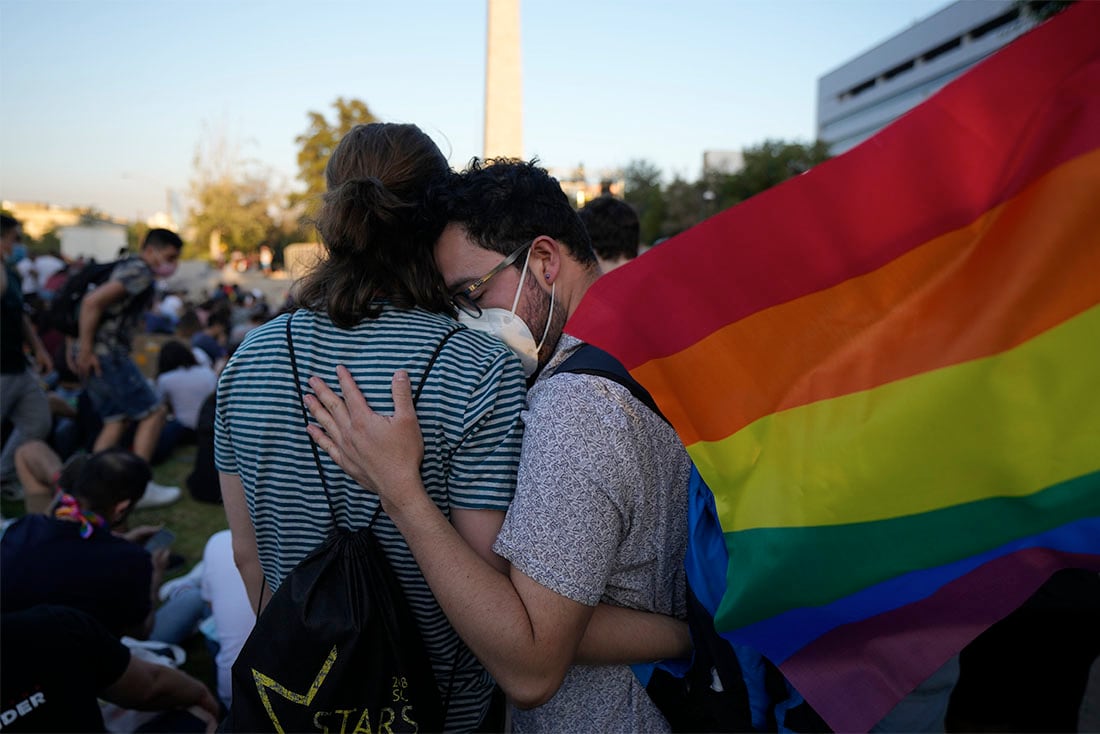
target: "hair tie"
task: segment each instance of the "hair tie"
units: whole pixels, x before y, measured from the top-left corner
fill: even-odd
[[[71,495],[62,491],[58,498],[58,505],[54,512],[54,516],[61,519],[76,521],[80,523],[80,537],[85,540],[92,535],[95,527],[102,527],[106,524],[104,519],[93,511],[82,511],[78,501]]]

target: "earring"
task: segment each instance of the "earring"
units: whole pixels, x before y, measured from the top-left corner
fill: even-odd
[[[551,277],[549,273],[544,273],[545,279],[549,281],[550,277]]]

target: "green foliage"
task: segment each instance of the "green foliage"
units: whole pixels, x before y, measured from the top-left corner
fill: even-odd
[[[196,249],[207,243],[213,233],[217,232],[221,242],[228,251],[238,250],[245,253],[255,252],[267,241],[269,232],[277,227],[270,208],[275,204],[273,195],[265,179],[252,176],[243,176],[238,178],[225,178],[205,182],[194,191],[195,207],[192,213],[191,223],[196,233]]]
[[[194,159],[195,176],[191,185],[191,197],[194,203],[190,213],[190,223],[194,238],[184,246],[183,257],[207,259],[210,253],[209,245],[213,240],[219,243],[223,255],[236,250],[246,254],[257,252],[261,245],[274,243],[285,218],[286,198],[275,186],[276,177],[269,169],[241,156],[236,145],[223,133],[207,132],[207,138],[198,146]]]
[[[292,195],[292,203],[305,203],[307,215],[313,215],[315,208],[315,203],[325,191],[324,170],[333,151],[344,135],[357,125],[374,122],[378,120],[361,100],[339,97],[331,104],[335,111],[335,118],[331,123],[322,113],[314,111],[308,112],[309,125],[306,131],[296,137],[295,141],[299,146],[297,161],[299,169],[298,178],[305,186],[305,192]]]
[[[760,145],[745,149],[743,153],[744,165],[739,172],[726,176],[717,176],[713,182],[719,207],[725,208],[745,200],[811,168],[829,157],[826,145],[819,141],[811,145],[777,140],[768,140]]]
[[[44,254],[49,254],[58,255],[60,252],[60,239],[55,228],[45,233],[38,239],[31,237],[25,232],[23,234],[23,241],[31,255],[36,256]]]
[[[139,221],[127,225],[127,249],[131,252],[137,252],[140,248],[142,242],[151,228],[144,222]]]
[[[661,171],[654,163],[644,160],[634,160],[624,169],[624,199],[633,206],[638,215],[640,224],[640,239],[642,243],[650,244],[660,236],[666,210],[665,201],[661,188]]]
[[[1017,0],[1016,6],[1025,14],[1032,17],[1039,21],[1044,21],[1068,8],[1076,0]]]
[[[709,172],[699,181],[691,182],[677,178],[662,187],[661,172],[653,163],[643,160],[632,161],[623,171],[625,186],[624,198],[638,213],[641,229],[641,242],[651,244],[658,238],[672,236],[727,208],[743,201],[811,168],[829,157],[826,145],[820,141],[810,144],[777,140],[768,140],[743,151],[744,168],[732,174]]]
[[[704,197],[705,187],[704,182],[689,182],[677,177],[664,190],[665,214],[659,235],[666,237],[672,236],[699,223],[709,215],[708,202]]]

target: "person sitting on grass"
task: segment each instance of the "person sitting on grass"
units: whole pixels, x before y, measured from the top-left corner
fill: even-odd
[[[154,627],[156,594],[170,555],[167,547],[151,555],[141,544],[160,528],[149,526],[136,527],[122,536],[111,531],[124,520],[143,492],[152,474],[148,464],[134,453],[118,449],[76,455],[64,466],[49,446],[39,440],[23,444],[16,454],[17,472],[26,491],[27,514],[8,527],[0,541],[0,611],[12,612],[43,604],[59,604],[87,611],[114,634],[146,639]],[[46,514],[34,514],[40,507]]]
[[[173,340],[165,343],[161,348],[158,359],[157,393],[171,409],[171,415],[161,432],[151,463],[157,465],[168,459],[177,446],[196,443],[196,430],[201,407],[208,396],[215,392],[218,377],[210,366],[198,365],[191,349],[181,342]]]
[[[220,711],[219,703],[205,684],[180,670],[150,662],[135,655],[92,616],[79,610],[60,606],[42,605],[0,615],[0,634],[5,642],[0,650],[0,721],[5,732],[105,732],[106,728],[97,698],[128,708],[163,712],[140,730],[172,732],[215,732]]]

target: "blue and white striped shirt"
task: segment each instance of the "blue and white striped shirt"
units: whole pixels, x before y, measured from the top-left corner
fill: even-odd
[[[367,319],[349,330],[336,327],[325,315],[303,310],[279,317],[249,333],[222,373],[218,389],[216,431],[216,464],[219,471],[240,476],[255,529],[260,561],[272,592],[304,557],[322,543],[332,528],[331,515],[317,471],[286,344],[286,321],[289,317],[301,381],[317,375],[337,392],[336,365],[347,366],[373,410],[392,414],[391,379],[396,369],[407,369],[415,393],[434,350],[455,322],[444,315],[387,307],[377,319]],[[426,449],[421,471],[425,487],[435,503],[448,517],[450,508],[506,510],[513,496],[522,437],[521,413],[525,404],[525,381],[518,359],[500,342],[483,333],[463,328],[446,343],[426,379],[416,408]],[[402,585],[420,627],[442,693],[445,697],[457,651],[446,730],[467,731],[477,726],[486,711],[492,687],[491,678],[461,642],[442,613],[405,542],[389,518],[381,513],[373,529]],[[365,527],[379,505],[378,497],[362,489],[321,450],[321,459],[338,523],[345,528]]]

